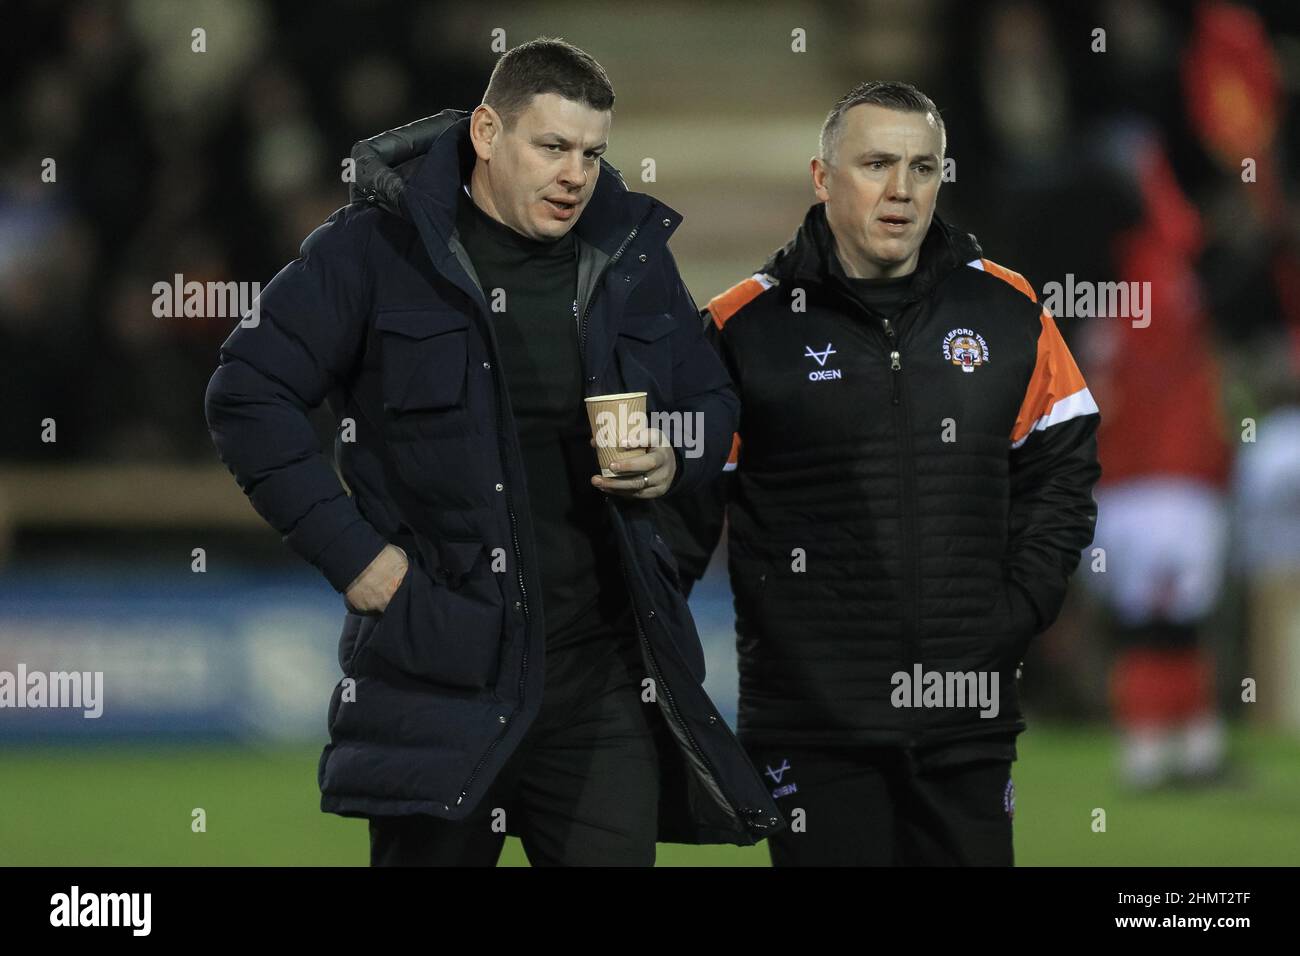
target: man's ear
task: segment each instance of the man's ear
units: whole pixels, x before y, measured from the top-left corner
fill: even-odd
[[[815,194],[819,200],[826,202],[829,198],[829,192],[826,187],[826,181],[830,174],[830,166],[818,157],[813,157],[810,162],[810,170]]]
[[[481,104],[472,112],[470,128],[471,140],[478,159],[487,161],[491,159],[495,141],[505,128],[499,114],[489,105]]]

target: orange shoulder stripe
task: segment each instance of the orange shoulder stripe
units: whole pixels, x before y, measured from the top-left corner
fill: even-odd
[[[724,292],[712,298],[706,307],[716,327],[721,330],[725,323],[751,301],[775,284],[774,280],[760,273],[756,274],[736,284]],[[738,467],[741,444],[739,433],[733,433],[733,441],[723,471],[733,471]]]
[[[724,292],[712,298],[706,306],[714,323],[719,329],[743,307],[763,292],[772,287],[773,282],[761,274],[756,274],[732,286]]]
[[[1003,280],[1023,293],[1032,301],[1037,302],[1036,294],[1029,282],[1019,273],[998,264],[986,258],[976,260],[981,264],[982,270]]]
[[[733,471],[738,467],[741,442],[740,437],[738,433],[733,433],[733,439],[727,462],[724,465],[723,471]]]
[[[1012,448],[1019,447],[1034,430],[1041,430],[1075,417],[1098,412],[1095,402],[1050,312],[1044,307],[1040,313],[1042,328],[1037,345],[1036,363],[1014,426],[1012,437]]]

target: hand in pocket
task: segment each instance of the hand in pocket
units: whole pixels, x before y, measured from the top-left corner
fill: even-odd
[[[405,551],[396,545],[388,544],[352,583],[345,593],[345,603],[350,611],[361,614],[381,614],[387,607],[409,570],[409,562]]]

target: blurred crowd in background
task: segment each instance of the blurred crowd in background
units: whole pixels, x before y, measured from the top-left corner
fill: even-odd
[[[1300,3],[1023,2],[866,0],[790,5],[790,21],[842,25],[809,37],[815,60],[788,62],[810,136],[800,147],[810,157],[821,120],[841,92],[869,77],[911,80],[943,109],[957,178],[940,193],[940,213],[978,236],[988,257],[1024,273],[1036,289],[1063,281],[1152,281],[1152,324],[1141,329],[1118,317],[1060,319],[1102,411],[1099,547],[1107,548],[1105,571],[1085,553],[1074,598],[1026,676],[1027,697],[1066,716],[1112,713],[1131,733],[1128,761],[1135,782],[1155,778],[1156,727],[1197,724],[1189,761],[1221,764],[1216,714],[1242,698],[1239,675],[1260,678],[1259,713],[1300,733],[1300,129]],[[473,108],[495,59],[489,32],[515,12],[406,1],[90,0],[64,3],[5,0],[0,44],[5,138],[0,143],[0,463],[217,462],[202,417],[202,396],[231,319],[158,320],[152,312],[153,284],[181,273],[188,280],[268,281],[294,255],[301,240],[347,197],[341,164],[355,140],[451,106]],[[694,6],[659,11],[652,22],[638,6],[603,11],[597,30],[588,4],[558,5],[527,21],[582,45],[608,68],[622,106],[661,80],[689,87],[693,54],[727,64],[730,87],[702,78],[697,101],[748,121],[761,142],[769,102],[786,83],[779,71],[751,66],[751,49],[789,46],[789,31],[755,36],[744,4],[721,5],[734,33],[673,41],[669,30],[691,31]],[[792,208],[812,202],[805,166],[790,166],[790,197],[760,224],[730,231],[735,248],[715,251],[728,262],[779,246],[798,224]],[[725,216],[719,189],[675,197],[686,219],[678,255],[701,303],[737,278],[690,263],[692,222]],[[671,192],[635,182],[641,156],[619,152],[617,121],[610,156],[636,190]],[[663,56],[663,72],[621,70],[617,51],[642,42],[642,62]],[[728,142],[720,131],[706,154],[726,176]],[[58,443],[41,441],[43,418],[58,421]],[[191,30],[203,26],[207,52],[195,54]],[[56,182],[42,181],[43,161],[56,160]]]
[[[201,398],[231,320],[221,318],[160,321],[152,314],[153,283],[182,273],[187,281],[266,281],[295,254],[302,239],[347,198],[340,165],[354,140],[438,110],[440,102],[476,103],[493,58],[485,43],[456,42],[443,19],[451,12],[438,4],[362,3],[173,2],[166,0],[50,3],[17,1],[4,4],[4,90],[3,196],[0,200],[0,348],[7,357],[3,448],[6,459],[211,459],[212,448],[202,421]],[[31,422],[55,417],[62,433],[56,446],[43,445]],[[57,185],[41,181],[44,158],[56,159]],[[191,30],[202,25],[205,52],[194,52]]]

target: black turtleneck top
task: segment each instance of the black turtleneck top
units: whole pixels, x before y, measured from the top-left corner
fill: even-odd
[[[522,235],[483,212],[462,189],[456,222],[458,236],[473,264],[489,306],[523,458],[533,530],[539,559],[548,652],[590,642],[613,642],[611,630],[629,602],[602,495],[589,482],[598,469],[584,404],[583,374],[578,345],[576,296],[578,245],[572,230],[559,240],[535,240]]]

